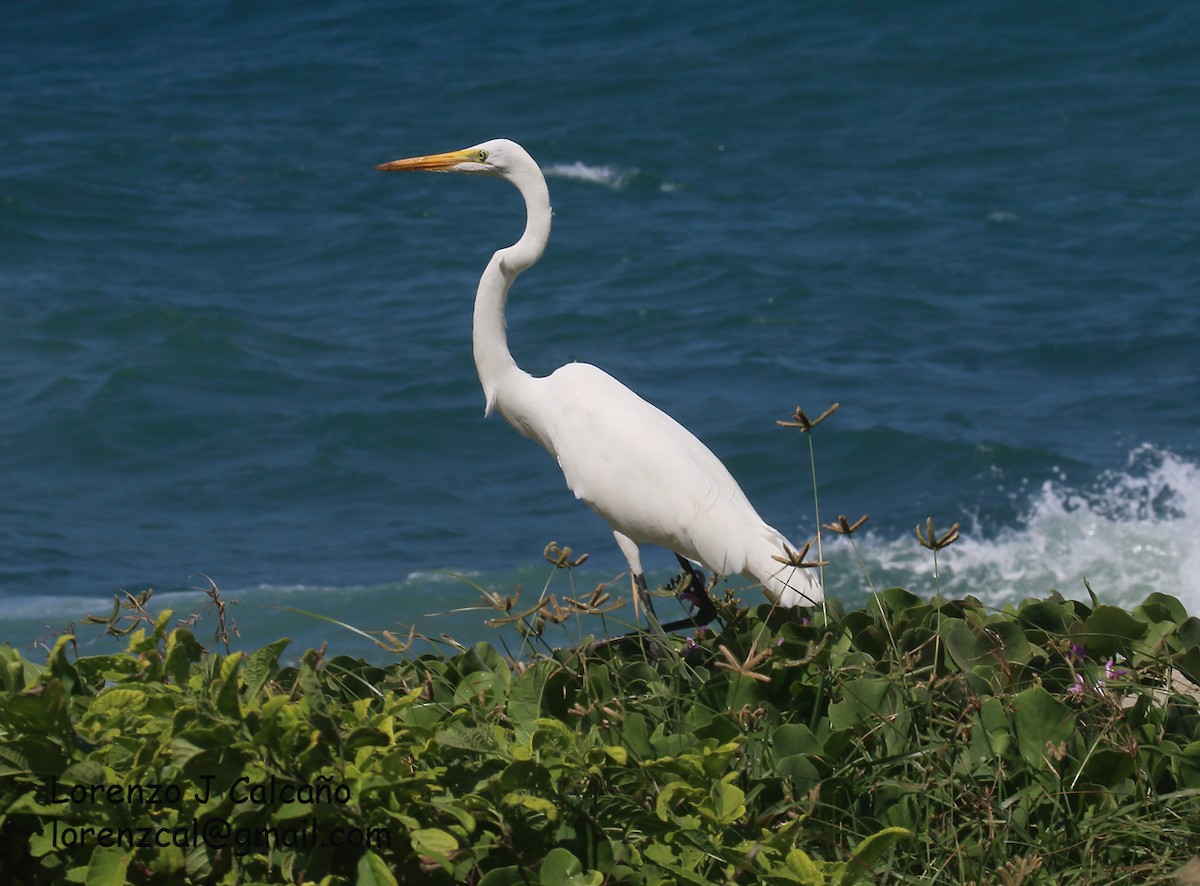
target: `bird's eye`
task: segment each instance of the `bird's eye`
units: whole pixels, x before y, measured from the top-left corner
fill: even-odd
[[[485,162],[488,156],[488,152],[485,150],[479,150],[478,153],[478,158],[479,162]]]

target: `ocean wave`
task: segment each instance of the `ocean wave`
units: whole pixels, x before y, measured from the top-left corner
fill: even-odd
[[[992,527],[977,521],[962,530],[961,540],[940,552],[935,576],[933,554],[919,546],[914,535],[891,539],[869,533],[858,546],[876,588],[898,583],[921,595],[931,595],[939,586],[945,596],[973,595],[994,606],[1056,590],[1069,597],[1087,600],[1089,585],[1102,601],[1131,607],[1155,591],[1178,597],[1191,613],[1200,613],[1200,465],[1169,451],[1145,444],[1132,451],[1123,470],[1106,472],[1090,485],[1078,488],[1062,477],[1043,482],[1029,497],[1015,526]],[[862,585],[862,572],[842,545],[832,545],[831,592],[851,594]]]
[[[595,166],[576,161],[572,163],[560,163],[547,165],[542,169],[548,177],[562,178],[599,184],[614,190],[620,190],[626,187],[639,170],[624,170],[605,165]]]

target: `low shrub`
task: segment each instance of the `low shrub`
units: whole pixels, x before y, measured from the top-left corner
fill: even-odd
[[[285,639],[247,654],[208,651],[166,611],[127,635],[120,653],[76,656],[72,637],[60,637],[43,664],[0,646],[0,880],[25,883],[471,883],[490,884],[971,882],[1167,883],[1200,844],[1200,626],[1174,598],[1155,594],[1131,611],[1052,596],[993,612],[973,599],[927,601],[893,587],[856,612],[749,609],[730,593],[717,603],[724,626],[685,637],[636,637],[624,641],[508,655],[488,644],[401,656],[388,667],[312,651],[287,664]]]

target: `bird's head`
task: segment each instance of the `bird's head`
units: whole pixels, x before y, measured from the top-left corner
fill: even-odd
[[[495,139],[465,149],[438,154],[396,160],[379,165],[377,169],[385,171],[418,171],[455,172],[506,177],[518,167],[533,162],[526,151],[514,142],[506,139]]]

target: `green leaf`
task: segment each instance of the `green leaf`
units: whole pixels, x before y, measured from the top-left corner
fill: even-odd
[[[796,754],[776,760],[773,766],[773,771],[780,777],[792,780],[794,793],[801,796],[819,785],[821,781],[820,771],[807,755]]]
[[[887,827],[867,837],[853,851],[839,882],[841,886],[848,886],[868,876],[868,873],[885,853],[899,841],[914,836],[908,829],[897,827]]]
[[[700,787],[695,787],[683,781],[674,781],[663,786],[656,801],[656,815],[663,821],[669,821],[674,820],[678,823],[683,823],[685,817],[677,816],[672,807],[677,799],[676,795],[682,795],[693,802],[702,798],[703,792]],[[686,819],[689,825],[693,827],[699,822],[695,816],[687,816]]]
[[[1200,684],[1200,646],[1193,646],[1184,653],[1178,654],[1172,657],[1173,664],[1186,674],[1194,683]]]
[[[480,879],[479,886],[528,886],[529,880],[518,866],[509,866],[491,870]]]
[[[219,674],[210,689],[210,693],[213,697],[218,711],[231,719],[242,720],[239,691],[241,683],[240,663],[243,657],[242,653],[236,652],[222,659]]]
[[[835,729],[850,728],[865,722],[870,723],[876,722],[881,716],[894,712],[894,698],[888,698],[896,691],[893,682],[886,678],[859,678],[846,683],[843,692],[843,700],[829,705],[829,719]]]
[[[49,679],[37,690],[29,690],[9,697],[6,704],[0,711],[5,726],[24,732],[50,736],[69,735],[74,729],[66,701],[66,695],[63,683],[56,679]]]
[[[808,886],[823,886],[826,882],[824,871],[824,867],[821,862],[815,861],[800,849],[794,848],[788,851],[785,861],[787,871],[790,875],[789,880]]]
[[[776,728],[771,734],[773,755],[777,760],[796,755],[813,755],[822,753],[823,749],[821,743],[815,736],[807,725],[795,723],[785,723]]]
[[[508,692],[507,711],[510,722],[520,739],[525,741],[532,733],[534,724],[541,715],[542,698],[550,675],[558,666],[554,661],[544,660],[535,663],[515,680]]]
[[[628,752],[623,746],[604,745],[602,749],[605,755],[614,762],[619,765],[624,766],[628,764]]]
[[[1073,710],[1062,702],[1054,698],[1042,686],[1034,686],[1018,694],[1013,701],[1018,747],[1021,756],[1031,767],[1038,769],[1048,765],[1057,753],[1059,746],[1070,738],[1073,733],[1075,717]]]
[[[1123,610],[1115,606],[1103,605],[1096,608],[1083,624],[1081,630],[1072,631],[1073,635],[1082,637],[1090,653],[1101,656],[1111,655],[1128,650],[1132,643],[1143,637],[1147,630],[1146,622],[1135,619]]]
[[[555,847],[548,852],[539,869],[540,882],[546,886],[559,886],[570,878],[582,873],[582,864],[570,851],[561,847]]]
[[[1001,643],[1001,653],[1006,661],[1024,664],[1028,663],[1034,654],[1034,648],[1019,625],[1010,620],[997,618],[987,622],[985,627],[988,632],[998,637]]]
[[[459,844],[456,838],[448,832],[438,828],[422,828],[414,830],[410,833],[410,838],[414,851],[420,855],[430,857],[448,872],[452,872],[453,866],[449,856],[459,848]]]
[[[1074,608],[1069,602],[1058,597],[1045,600],[1023,602],[1018,612],[1020,620],[1026,624],[1054,634],[1060,634],[1066,631],[1067,625],[1078,621]]]
[[[1181,624],[1189,617],[1186,609],[1179,599],[1173,596],[1157,592],[1148,595],[1144,602],[1133,610],[1136,615],[1140,611],[1149,617],[1150,621],[1165,621],[1175,624]]]
[[[892,612],[897,614],[905,610],[920,607],[925,603],[917,596],[900,587],[893,587],[885,590],[879,595],[888,609]]]
[[[557,820],[559,813],[557,805],[548,799],[530,793],[526,791],[512,791],[504,796],[503,801],[506,805],[519,807],[544,816],[548,821],[553,822]]]
[[[87,868],[85,886],[126,886],[126,874],[133,852],[123,852],[117,849],[97,846],[93,852]]]
[[[245,697],[248,700],[255,698],[269,679],[275,675],[278,669],[278,657],[290,643],[290,639],[282,638],[256,650],[248,657],[244,665]]]
[[[635,711],[628,714],[621,725],[621,737],[624,744],[634,756],[643,759],[653,756],[654,752],[649,740],[646,718],[639,712]]]
[[[146,706],[147,696],[145,689],[118,686],[107,689],[90,703],[86,717],[102,719],[112,722],[118,721],[132,713],[136,713]]]
[[[951,618],[943,621],[941,635],[947,651],[953,661],[964,671],[969,671],[989,657],[991,646],[961,619]]]
[[[745,795],[741,789],[724,781],[718,781],[711,784],[708,801],[700,804],[698,809],[717,824],[723,826],[731,825],[746,814]]]
[[[372,851],[367,850],[359,859],[356,869],[355,886],[398,886],[396,879],[382,858]]]
[[[177,629],[168,634],[164,658],[166,674],[171,681],[179,686],[186,686],[191,665],[201,660],[205,653],[204,647],[198,642],[190,632],[184,629]]]

